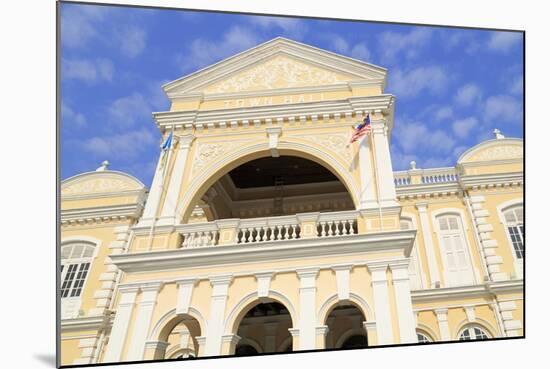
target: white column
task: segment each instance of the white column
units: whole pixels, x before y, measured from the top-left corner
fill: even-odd
[[[221,348],[223,332],[224,328],[223,325],[225,317],[225,309],[228,296],[227,294],[229,285],[232,279],[232,275],[226,275],[220,276],[211,277],[210,280],[213,290],[211,298],[210,313],[208,324],[208,330],[206,338],[206,345],[205,352],[206,356],[216,356],[221,354]]]
[[[399,325],[400,337],[400,343],[417,343],[415,316],[413,310],[410,289],[410,284],[408,270],[408,262],[404,262],[402,263],[390,263],[390,268],[392,272],[392,280],[394,288],[395,298]]]
[[[316,278],[320,268],[307,268],[296,271],[300,279],[300,315],[299,313],[300,350],[308,350],[316,348],[316,301]]]
[[[126,359],[132,361],[143,360],[145,349],[145,345],[149,331],[152,316],[157,299],[158,292],[162,286],[162,282],[154,282],[141,286],[141,297],[138,308],[136,317],[134,321],[134,327]]]
[[[398,206],[396,198],[396,193],[392,167],[386,123],[384,120],[375,120],[371,122],[372,128],[372,139],[374,142],[374,156],[376,163],[376,167],[378,180],[379,192],[380,197],[379,202],[381,206]]]
[[[199,279],[193,278],[185,278],[175,281],[178,287],[178,291],[176,309],[176,314],[184,314],[188,313],[189,308],[191,300],[193,289],[198,280]]]
[[[351,263],[346,265],[339,265],[331,267],[335,271],[338,296],[339,301],[349,300],[349,287],[350,271],[352,267]]]
[[[178,197],[181,189],[182,182],[191,145],[194,139],[194,135],[186,135],[184,136],[178,136],[179,148],[178,148],[174,166],[170,178],[160,217],[158,224],[161,225],[168,225],[175,224],[175,215],[178,201]]]
[[[432,235],[431,223],[427,213],[427,202],[420,202],[415,205],[419,212],[421,231],[423,236],[425,249],[426,251],[428,266],[430,277],[431,282],[430,287],[433,288],[440,284],[441,280],[440,277],[439,270],[436,258]]]
[[[371,274],[372,282],[374,303],[376,319],[376,325],[378,345],[390,344],[395,343],[393,337],[393,326],[391,316],[391,309],[388,288],[388,283],[386,273],[388,266],[388,262],[381,263],[374,262],[366,264]]]
[[[440,309],[435,309],[434,311],[437,317],[440,333],[441,341],[450,341],[451,339],[450,331],[448,321],[448,310],[447,308],[444,308]]]
[[[156,216],[156,213],[159,207],[159,204],[162,191],[161,187],[163,179],[164,171],[160,168],[161,162],[161,156],[159,156],[152,183],[148,194],[147,199],[144,210],[138,224],[145,226],[148,226],[152,224]]]
[[[121,360],[121,356],[125,341],[128,327],[133,310],[137,293],[140,288],[133,286],[131,287],[119,287],[120,298],[117,307],[114,321],[104,359],[104,362],[118,362]]]
[[[367,134],[361,140],[359,144],[359,164],[361,184],[360,204],[361,209],[378,208],[378,200],[376,197],[376,193],[374,171],[371,151],[369,147],[370,138]]]

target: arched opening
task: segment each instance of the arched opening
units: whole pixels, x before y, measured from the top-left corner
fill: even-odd
[[[355,348],[368,347],[367,332],[363,325],[366,319],[364,315],[358,307],[350,303],[343,303],[333,308],[327,318],[325,323],[328,328],[325,345],[327,349]]]
[[[218,219],[238,218],[243,219],[290,215],[306,212],[330,212],[356,209],[353,200],[344,184],[334,173],[318,162],[301,157],[289,155],[285,155],[278,157],[260,157],[244,163],[234,168],[222,176],[207,189],[203,196],[193,204],[193,210],[190,221],[210,221]]]
[[[194,318],[188,315],[175,316],[166,323],[160,331],[158,335],[158,341],[165,343],[161,349],[159,346],[154,354],[154,359],[177,359],[194,358],[200,356],[200,347],[197,338],[201,336],[201,327],[199,322]]]
[[[240,356],[253,355],[261,353],[287,352],[292,351],[292,339],[289,330],[293,325],[291,316],[287,308],[279,302],[274,302],[259,303],[252,307],[245,313],[238,326],[237,335],[241,338],[235,349],[235,355]]]

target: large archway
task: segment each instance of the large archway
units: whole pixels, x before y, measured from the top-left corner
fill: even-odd
[[[269,302],[259,303],[248,309],[238,324],[237,335],[241,338],[236,346],[234,355],[239,356],[253,355],[263,353],[288,352],[292,351],[292,339],[289,330],[293,325],[290,313],[286,307],[278,302],[273,301]]]
[[[206,190],[204,195],[194,203],[195,210],[194,215],[200,215],[202,210],[203,221],[209,221],[217,219],[238,218],[243,219],[291,215],[306,212],[329,212],[349,210],[355,209],[354,201],[343,182],[331,171],[317,162],[303,157],[290,155],[283,155],[277,158],[271,157],[262,157],[244,162],[223,175]]]
[[[153,328],[149,340],[153,342],[157,342],[162,344],[156,346],[155,351],[150,357],[157,360],[166,359],[173,359],[192,358],[201,356],[202,352],[199,340],[205,328],[201,326],[202,320],[200,316],[196,317],[191,314],[176,314],[174,309],[163,316],[156,324]]]
[[[182,223],[187,223],[193,211],[196,210],[196,206],[214,183],[235,168],[247,162],[265,157],[269,157],[270,153],[265,147],[265,143],[259,143],[239,149],[220,158],[215,163],[207,165],[195,174],[187,190],[179,204],[177,210],[178,217],[181,219]],[[359,204],[359,192],[358,184],[351,173],[352,169],[352,164],[345,164],[332,153],[305,144],[294,142],[280,142],[279,152],[281,156],[294,156],[306,159],[318,163],[334,174],[345,187],[352,200],[354,210]]]
[[[332,309],[325,322],[328,328],[328,333],[326,336],[325,347],[328,349],[338,349],[355,348],[368,347],[367,332],[364,327],[365,317],[358,307],[351,303],[344,303],[336,306]]]

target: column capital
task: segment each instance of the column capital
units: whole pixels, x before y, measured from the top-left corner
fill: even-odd
[[[296,272],[301,280],[310,278],[309,279],[313,278],[314,279],[317,275],[319,273],[320,269],[319,267],[311,267],[309,268],[297,269]]]
[[[213,276],[209,277],[210,282],[212,286],[223,285],[229,285],[231,282],[233,278],[233,275],[231,274],[227,275],[223,275]]]
[[[330,268],[336,272],[337,271],[349,271],[353,268],[353,264],[341,264],[337,265],[334,265]]]
[[[326,325],[322,325],[324,326],[317,326],[315,330],[316,330],[316,335],[321,335],[325,336],[327,335],[329,331],[329,327]]]
[[[448,308],[437,308],[439,309],[434,309],[434,313],[436,314],[438,320],[447,320],[448,310]]]
[[[366,263],[367,267],[371,273],[378,272],[386,272],[388,268],[390,262],[386,261],[370,261]]]
[[[364,321],[363,323],[363,327],[368,331],[375,331],[376,329],[376,322],[374,321]]]
[[[299,337],[299,329],[297,328],[288,328],[288,330],[290,333],[292,337]]]
[[[199,280],[198,278],[194,277],[186,277],[182,278],[175,280],[175,282],[177,286],[184,285],[191,285],[193,286],[197,284]]]
[[[389,265],[390,270],[391,268],[392,274],[392,281],[399,281],[404,280],[408,281],[410,279],[409,276],[408,272],[409,264],[409,260],[407,259],[401,259],[403,260],[398,260],[390,262]]]
[[[256,280],[263,279],[267,279],[267,278],[271,279],[275,273],[271,271],[267,272],[263,272],[255,273],[254,275],[256,279]]]
[[[179,145],[179,149],[188,149],[196,138],[193,134],[186,134],[184,135],[176,135]]]
[[[153,349],[158,350],[156,349],[165,350],[170,344],[170,343],[162,341],[147,341],[145,344],[145,349]]]
[[[419,212],[425,212],[427,210],[428,206],[428,201],[420,201],[416,203],[415,202],[415,206]]]
[[[196,336],[195,339],[199,345],[199,346],[203,346],[206,342],[206,336]]]
[[[140,284],[140,286],[139,286],[142,292],[147,292],[152,291],[157,292],[163,287],[164,283],[163,281],[153,281],[149,282],[145,282]]]
[[[236,334],[228,334],[222,336],[222,342],[227,342],[236,345],[241,339],[241,337]]]

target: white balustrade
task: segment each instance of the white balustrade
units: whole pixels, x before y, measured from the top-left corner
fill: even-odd
[[[404,186],[406,185],[410,185],[411,183],[411,179],[407,171],[404,172],[394,172],[394,182],[396,187]]]
[[[342,211],[344,212],[321,213],[317,222],[317,233],[318,237],[343,236],[357,234],[357,223],[358,211]]]
[[[291,240],[300,238],[300,227],[296,215],[286,216],[248,219],[241,219],[237,237],[237,243],[242,243],[263,242],[272,241]]]
[[[455,182],[458,180],[458,176],[457,172],[455,168],[438,168],[434,169],[424,170],[422,174],[422,183],[426,184],[439,183],[444,183]]]
[[[217,224],[214,222],[205,223],[187,224],[179,227],[179,230],[183,237],[183,240],[181,246],[183,248],[195,248],[200,247],[213,246],[217,245],[219,238],[219,230]]]

